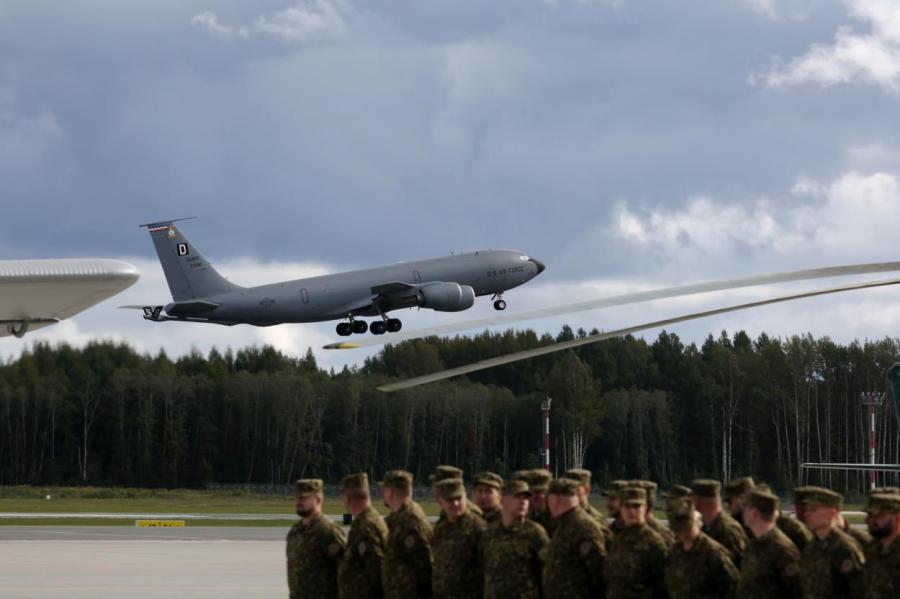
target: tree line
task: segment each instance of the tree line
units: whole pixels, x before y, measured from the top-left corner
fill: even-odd
[[[348,472],[365,471],[376,479],[387,469],[406,468],[422,482],[438,463],[453,463],[472,473],[489,468],[503,474],[540,465],[543,442],[541,401],[552,396],[552,468],[588,467],[600,483],[619,478],[649,478],[664,485],[704,477],[727,479],[749,473],[783,491],[803,482],[822,483],[847,493],[862,492],[868,482],[865,474],[849,472],[805,473],[798,466],[805,461],[867,462],[869,429],[859,393],[885,390],[884,373],[900,356],[900,340],[889,338],[843,345],[809,335],[778,339],[763,334],[754,340],[745,333],[710,335],[701,346],[682,343],[676,334],[663,332],[653,341],[623,337],[390,395],[375,390],[377,384],[588,334],[565,327],[556,337],[525,331],[488,332],[469,338],[415,340],[387,346],[359,368],[328,372],[318,367],[313,354],[291,358],[267,346],[170,359],[165,353],[142,355],[123,343],[93,342],[82,348],[38,344],[0,367],[0,485],[77,484],[155,487],[202,487],[210,483],[283,484],[306,476],[335,481]],[[878,461],[900,463],[900,433],[887,403],[878,413]],[[896,484],[896,475],[886,474],[883,482]]]

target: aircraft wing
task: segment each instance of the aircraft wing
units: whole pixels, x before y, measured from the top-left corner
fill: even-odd
[[[831,463],[803,463],[800,467],[811,469],[838,470],[865,471],[873,471],[900,472],[900,464],[871,464]]]
[[[602,340],[696,319],[783,302],[854,290],[891,286],[900,284],[900,278],[886,280],[860,283],[791,294],[768,299],[719,308],[636,325],[612,331],[595,334],[581,338],[552,344],[532,349],[496,357],[430,374],[417,377],[378,387],[382,391],[391,392],[418,386],[494,367],[595,343]]]
[[[21,337],[28,331],[47,326],[75,315],[115,295],[134,284],[140,278],[137,269],[130,264],[117,260],[95,259],[55,259],[51,260],[20,260],[0,261],[0,336],[15,335]]]
[[[817,268],[698,283],[600,298],[524,311],[498,314],[483,318],[395,333],[387,337],[373,336],[356,340],[352,344],[340,343],[328,345],[324,349],[337,349],[375,346],[431,336],[437,336],[492,326],[567,314],[646,301],[769,284],[843,276],[900,271],[900,262],[885,262]],[[410,286],[404,283],[389,283],[381,287],[390,288],[393,294],[400,290],[389,286],[403,285]]]

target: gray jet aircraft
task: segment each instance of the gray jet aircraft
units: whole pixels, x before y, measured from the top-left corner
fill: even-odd
[[[473,306],[476,297],[490,295],[495,309],[503,310],[507,307],[502,294],[529,281],[545,270],[544,264],[516,250],[484,250],[432,259],[250,287],[241,287],[222,277],[176,227],[173,220],[146,224],[158,255],[174,301],[165,305],[124,307],[141,309],[146,320],[214,323],[228,326],[244,323],[258,326],[343,320],[335,327],[338,335],[362,334],[368,331],[376,335],[400,331],[403,325],[398,318],[388,318],[388,313],[399,309],[417,307],[446,312],[463,311]],[[362,317],[376,318],[369,325]]]

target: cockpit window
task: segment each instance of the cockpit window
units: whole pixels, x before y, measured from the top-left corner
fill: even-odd
[[[528,261],[530,258],[526,255],[521,255],[520,258],[520,260],[524,261]]]

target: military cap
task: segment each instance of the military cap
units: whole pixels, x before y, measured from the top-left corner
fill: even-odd
[[[801,500],[805,505],[814,504],[832,508],[840,509],[844,498],[839,494],[826,488],[820,487],[807,487],[804,492]]]
[[[764,492],[771,493],[773,492],[770,486],[766,483],[760,483],[755,485],[753,489],[758,490]]]
[[[655,502],[658,486],[655,482],[647,480],[632,480],[630,486],[641,488],[645,490],[648,505],[654,504]]]
[[[447,500],[465,496],[465,487],[462,479],[456,478],[454,479],[444,479],[434,484],[435,491],[438,496]]]
[[[382,483],[381,485],[398,489],[409,490],[412,488],[413,476],[410,472],[403,470],[392,470],[385,473]]]
[[[526,494],[530,497],[532,493],[527,482],[521,479],[514,479],[509,480],[503,485],[502,492],[503,495],[513,495]]]
[[[895,487],[891,486],[889,487],[877,487],[871,490],[870,494],[900,494],[900,487]]]
[[[440,465],[435,468],[434,473],[429,476],[429,480],[433,485],[443,480],[450,479],[463,479],[463,470],[454,466],[446,465]]]
[[[708,479],[697,479],[692,482],[691,486],[692,494],[699,497],[714,498],[719,496],[721,486],[719,481]]]
[[[535,469],[524,471],[520,471],[522,476],[514,476],[514,478],[518,478],[518,480],[523,480],[528,484],[530,491],[546,492],[551,478],[552,478],[550,472],[542,468]]]
[[[795,504],[799,504],[803,502],[807,494],[815,490],[818,487],[810,486],[801,486],[799,487],[795,487],[793,491],[794,499]]]
[[[735,479],[729,482],[725,487],[725,491],[724,495],[726,499],[741,496],[755,488],[755,483],[752,477],[747,476]]]
[[[764,513],[772,513],[779,508],[779,497],[773,494],[755,489],[749,492],[745,500],[745,505],[756,509]]]
[[[683,532],[690,529],[694,522],[694,509],[690,500],[686,497],[681,497],[677,498],[673,498],[667,510],[667,515],[669,526],[673,532]]]
[[[646,490],[640,487],[630,486],[623,489],[618,492],[618,498],[623,505],[646,505],[647,501],[647,494]]]
[[[614,480],[609,483],[609,488],[601,492],[602,495],[610,497],[617,497],[619,491],[629,486],[628,481],[622,480]]]
[[[865,511],[872,512],[890,514],[900,514],[900,494],[888,493],[882,494],[873,494],[868,497]]]
[[[306,497],[314,495],[321,494],[323,489],[323,481],[320,479],[300,479],[295,482],[295,494],[299,497]]]
[[[552,481],[549,484],[547,493],[551,495],[571,496],[575,496],[580,484],[575,480],[563,477]]]
[[[574,468],[566,471],[562,477],[577,481],[580,485],[590,485],[591,483],[592,474],[589,470]]]
[[[668,499],[673,499],[688,497],[691,493],[691,488],[680,484],[676,484],[671,487],[668,492],[662,493],[660,495]]]
[[[486,485],[500,490],[503,485],[503,478],[492,472],[486,471],[476,475],[473,479],[473,485]]]
[[[369,493],[369,488],[368,477],[366,473],[349,474],[341,479],[341,493],[352,492],[362,492]]]

